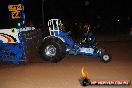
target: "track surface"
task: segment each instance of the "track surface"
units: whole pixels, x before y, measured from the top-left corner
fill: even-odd
[[[76,56],[67,56],[60,62],[55,64],[42,61],[39,56],[36,56],[34,59],[33,57],[35,56],[30,56],[32,57],[31,63],[17,65],[7,64],[1,64],[0,67],[0,88],[83,88],[79,83],[78,79],[81,77],[81,69],[83,65],[85,68],[89,73],[89,75],[90,79],[94,80],[98,79],[103,80],[118,80],[125,79],[132,80],[132,41],[126,41],[124,42],[99,42],[99,46],[102,47],[106,47],[111,53],[113,57],[113,59],[111,62],[107,63],[103,63],[98,59],[96,57]],[[88,88],[132,88],[132,85],[128,86],[95,86],[85,87]]]

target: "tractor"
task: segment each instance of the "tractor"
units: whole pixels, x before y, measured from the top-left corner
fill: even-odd
[[[111,55],[106,52],[106,50],[97,48],[95,37],[95,36],[89,34],[92,34],[88,32],[84,33],[84,36],[79,44],[77,43],[70,37],[71,33],[72,32],[67,32],[63,29],[63,25],[61,20],[59,19],[50,19],[48,22],[49,36],[43,38],[42,43],[41,54],[44,59],[44,60],[49,61],[55,63],[60,61],[64,58],[66,54],[71,55],[75,55],[75,56],[79,55],[90,56],[95,56],[99,58],[105,63],[111,61],[112,58]]]

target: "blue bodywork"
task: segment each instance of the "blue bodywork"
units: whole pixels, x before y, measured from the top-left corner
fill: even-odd
[[[10,61],[15,64],[19,63],[19,61],[24,61],[23,56],[24,58],[24,47],[21,43],[15,44],[11,43],[11,44],[6,43],[8,44],[2,43],[0,45],[1,50],[0,51],[0,55],[1,59],[3,62],[8,61]]]
[[[11,62],[15,64],[19,63],[20,61],[24,61],[24,58],[23,57],[25,56],[24,47],[25,49],[24,41],[25,39],[23,35],[21,34],[23,33],[19,33],[19,38],[21,43],[3,43],[1,40],[0,45],[0,59],[4,62],[10,61]]]
[[[28,60],[26,53],[27,48],[31,48],[35,46],[33,45],[37,45],[38,40],[42,40],[41,37],[42,37],[41,34],[42,33],[40,29],[36,29],[38,30],[24,31],[19,32],[19,37],[20,43],[2,43],[4,42],[0,41],[0,60],[3,62],[11,62],[15,64],[19,64],[21,62],[25,62],[27,57]]]
[[[89,37],[93,38],[91,39],[92,45],[84,44],[79,44],[79,45],[74,42],[70,37],[69,34],[70,36],[71,32],[67,32],[59,31],[59,35],[57,31],[54,31],[56,37],[57,36],[58,36],[64,39],[64,43],[69,46],[70,46],[70,50],[72,53],[72,54],[76,55],[80,55],[93,56],[101,56],[102,54],[102,52],[99,48],[98,50],[94,44],[96,43],[96,40],[94,36],[93,36],[89,33],[85,33],[84,35],[88,37]],[[80,52],[80,48],[83,48],[81,47],[89,48],[93,48],[94,49],[94,53],[82,52]]]
[[[72,33],[70,32],[65,32],[59,31],[59,34],[58,31],[55,31],[52,33],[56,35],[54,36],[58,36],[63,38],[64,39],[64,43],[70,46],[71,47],[76,48],[79,47],[75,45],[77,44],[68,36]],[[56,30],[58,30],[57,28]]]

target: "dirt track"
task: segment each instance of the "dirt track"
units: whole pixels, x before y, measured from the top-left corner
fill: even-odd
[[[106,64],[101,62],[100,60],[95,57],[77,56],[66,56],[61,62],[57,63],[56,64],[43,62],[40,58],[32,58],[32,63],[18,65],[11,65],[3,64],[5,65],[0,65],[0,88],[83,88],[79,83],[78,79],[81,77],[81,67],[84,66],[85,68],[89,73],[89,75],[90,79],[111,80],[116,80],[125,79],[132,80],[132,41],[126,41],[124,42],[101,42],[100,41],[99,46],[108,48],[107,49],[108,51],[109,49],[113,57],[113,60],[109,63]],[[99,86],[85,87],[88,88],[132,88],[132,85],[128,86]],[[39,63],[33,63],[34,62],[38,61],[37,62]]]

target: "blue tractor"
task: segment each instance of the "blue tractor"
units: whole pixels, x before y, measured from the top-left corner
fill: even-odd
[[[79,44],[75,42],[74,41],[70,36],[71,32],[67,32],[63,30],[63,25],[60,19],[50,19],[48,22],[48,26],[50,34],[50,36],[45,37],[43,40],[42,46],[41,53],[44,59],[44,60],[52,62],[58,62],[62,60],[66,54],[73,55],[79,55],[92,56],[96,56],[100,58],[103,62],[107,62],[111,61],[111,57],[107,52],[106,53],[104,49],[98,49],[96,46],[96,44],[95,37],[92,35],[93,34],[88,32],[84,33],[84,38],[82,38],[81,42]]]

